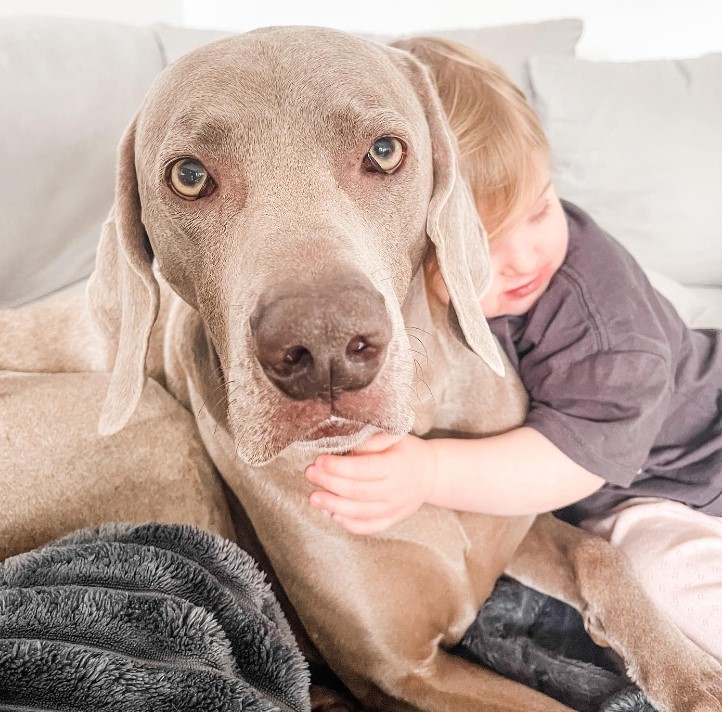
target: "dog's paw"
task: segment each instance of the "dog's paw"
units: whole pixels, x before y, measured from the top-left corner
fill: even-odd
[[[722,665],[695,646],[694,651],[684,658],[684,662],[668,672],[664,691],[649,697],[655,697],[660,712],[722,712]]]
[[[702,680],[699,689],[694,692],[691,705],[687,708],[694,712],[722,712],[722,666],[717,665],[715,670],[706,679]]]

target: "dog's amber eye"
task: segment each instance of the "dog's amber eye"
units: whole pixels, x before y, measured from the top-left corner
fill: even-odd
[[[366,170],[386,174],[392,174],[397,170],[403,161],[405,156],[405,146],[401,140],[395,137],[389,136],[384,136],[377,139],[365,157],[363,164]]]
[[[168,176],[168,182],[173,191],[181,197],[190,200],[205,197],[213,192],[216,186],[214,181],[205,168],[199,161],[188,158],[184,158],[177,161],[171,165]]]

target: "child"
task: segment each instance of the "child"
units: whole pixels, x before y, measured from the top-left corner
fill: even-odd
[[[632,257],[578,208],[559,199],[550,180],[549,149],[537,119],[522,95],[498,68],[463,46],[437,39],[419,38],[398,43],[429,66],[458,144],[461,166],[489,235],[494,282],[480,303],[491,327],[530,394],[530,410],[522,427],[497,436],[474,440],[399,438],[378,434],[352,457],[322,455],[306,470],[308,479],[322,488],[311,494],[311,504],[329,511],[339,524],[358,535],[378,532],[407,517],[424,503],[496,515],[521,515],[562,509],[558,516],[600,534],[625,551],[647,592],[698,645],[722,660],[722,331],[689,331],[670,304],[653,289]],[[425,265],[433,293],[441,300],[449,300],[433,261]]]

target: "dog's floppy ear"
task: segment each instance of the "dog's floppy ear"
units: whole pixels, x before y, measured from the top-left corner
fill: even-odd
[[[96,265],[88,285],[88,303],[90,311],[108,341],[114,361],[109,387],[98,428],[100,434],[109,435],[123,428],[137,407],[146,379],[145,363],[151,331],[158,313],[159,303],[159,286],[152,269],[153,256],[141,218],[141,209],[135,164],[135,144],[136,118],[124,133],[119,147],[115,202],[103,227],[96,258]]]
[[[455,143],[439,99],[427,69],[415,58],[405,53],[416,90],[424,108],[431,138],[433,157],[433,191],[429,205],[427,221],[427,234],[434,244],[440,272],[456,315],[450,314],[450,322],[453,327],[455,319],[467,344],[497,375],[504,376],[504,366],[495,340],[480,307],[480,300],[489,287],[492,275],[487,236],[479,217],[467,186],[460,173],[455,150]]]

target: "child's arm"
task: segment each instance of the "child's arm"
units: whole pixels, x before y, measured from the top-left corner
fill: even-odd
[[[466,440],[446,439],[424,440],[408,435],[401,439],[381,434],[371,438],[363,450],[351,456],[322,455],[306,470],[307,478],[324,488],[313,493],[310,500],[313,505],[328,510],[341,525],[355,533],[371,533],[380,531],[409,516],[425,502],[453,509],[499,515],[522,515],[554,510],[582,499],[600,488],[606,481],[576,464],[544,436],[532,428],[522,427],[497,436]]]

